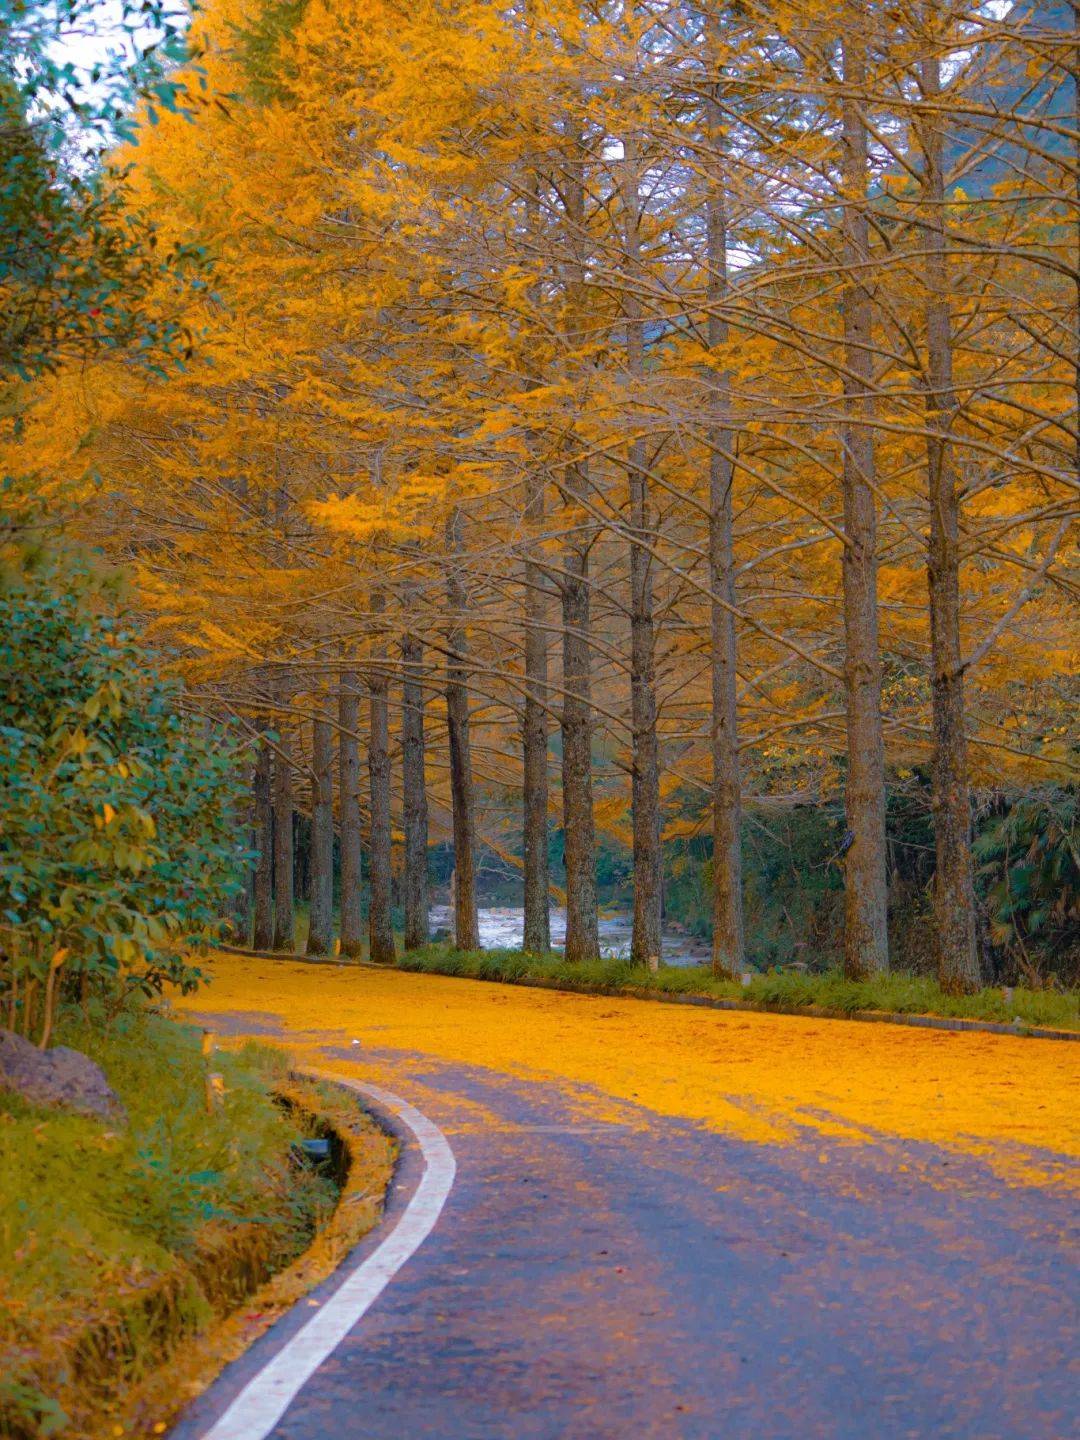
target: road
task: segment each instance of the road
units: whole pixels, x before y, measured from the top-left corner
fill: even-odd
[[[221,1032],[280,1038],[307,1064],[374,1081],[416,1105],[445,1132],[457,1162],[457,1178],[434,1231],[293,1401],[272,1433],[276,1440],[624,1440],[773,1440],[962,1437],[1063,1440],[1078,1433],[1075,1237],[1077,1163],[1076,1076],[1080,1045],[679,1010],[669,1007],[536,993],[443,979],[227,958],[219,961],[217,983],[189,1003]],[[268,1334],[191,1408],[175,1440],[196,1440],[305,1317],[299,1313]],[[416,1157],[403,1171],[390,1224],[416,1178]]]

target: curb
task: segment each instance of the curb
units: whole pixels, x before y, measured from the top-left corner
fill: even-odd
[[[880,1023],[943,1031],[996,1034],[1017,1038],[1080,1042],[1080,1032],[1029,1025],[1025,1022],[1001,1022],[874,1010],[846,1011],[817,1006],[768,1005],[758,1002],[699,995],[659,992],[632,986],[609,988],[526,977],[511,980],[479,976],[457,976],[399,965],[385,966],[347,957],[323,957],[249,949],[222,943],[214,949],[240,956],[293,963],[363,968],[377,971],[424,975],[443,974],[443,978],[468,979],[481,983],[506,985],[607,998],[629,998],[663,1004],[682,1005],[726,1011],[869,1023]]]

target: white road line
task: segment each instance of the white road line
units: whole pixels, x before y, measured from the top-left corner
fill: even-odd
[[[407,1262],[432,1231],[452,1186],[457,1166],[451,1149],[441,1130],[419,1111],[395,1095],[375,1086],[328,1075],[324,1076],[375,1100],[400,1119],[417,1140],[424,1160],[424,1172],[416,1190],[393,1230],[370,1256],[352,1271],[328,1300],[244,1388],[205,1434],[202,1440],[265,1440],[299,1391],[367,1311],[399,1269]]]

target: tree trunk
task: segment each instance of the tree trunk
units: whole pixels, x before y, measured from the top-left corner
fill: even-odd
[[[631,960],[653,970],[659,967],[661,951],[662,866],[655,663],[652,557],[647,547],[653,532],[650,512],[645,440],[635,437],[628,448],[628,477],[632,538],[630,550],[632,850],[634,895]],[[644,379],[644,327],[639,296],[635,290],[640,262],[640,206],[636,146],[632,136],[624,139],[624,244],[627,260],[627,283],[623,301],[626,320],[627,369],[632,385]]]
[[[388,677],[385,666],[386,651],[384,642],[380,639],[373,643],[373,663],[369,678],[370,713],[369,728],[370,834],[369,863],[369,958],[376,964],[393,964],[396,959],[392,922],[392,846],[391,779],[389,746]],[[371,597],[372,612],[377,618],[385,611],[385,596],[377,590]]]
[[[1080,0],[1072,0],[1073,42],[1071,75],[1073,90],[1072,128],[1076,137],[1073,149],[1073,189],[1074,197],[1073,254],[1075,303],[1073,319],[1073,380],[1077,415],[1074,454],[1074,467],[1078,483],[1080,483]]]
[[[869,223],[866,205],[868,156],[867,133],[859,98],[866,82],[862,35],[849,32],[843,42],[844,85],[843,118],[844,193],[842,310],[845,348],[843,454],[843,494],[845,541],[842,554],[847,748],[846,814],[849,837],[845,857],[845,923],[844,974],[854,980],[888,969],[887,884],[884,747],[881,712],[881,670],[878,633],[877,564],[877,526],[873,419],[872,303],[865,276],[870,254]]]
[[[587,543],[571,543],[565,551],[562,593],[564,695],[561,718],[563,819],[567,909],[565,958],[573,963],[599,958],[598,922],[595,871],[595,825],[593,807],[591,756],[592,731],[590,629],[589,552]],[[569,466],[566,484],[569,494],[581,491],[585,484],[582,465]]]
[[[551,949],[550,929],[548,819],[548,641],[547,637],[548,601],[547,577],[540,558],[546,506],[546,470],[534,464],[526,471],[524,517],[527,540],[524,561],[524,652],[525,690],[522,737],[523,747],[523,858],[524,902],[523,948],[530,954],[545,954]],[[542,234],[539,176],[533,171],[528,199],[528,224],[531,242],[540,245]],[[530,290],[530,302],[539,312],[544,300],[539,282]],[[533,453],[539,453],[543,441],[539,435],[533,437]],[[539,375],[533,383],[543,383]]]
[[[422,684],[423,643],[418,637],[407,635],[401,645],[403,672],[402,749],[403,812],[405,845],[404,862],[404,946],[407,951],[424,946],[428,940],[428,891],[427,884],[428,844],[428,818],[425,767],[424,691]]]
[[[563,484],[566,501],[566,529],[569,536],[564,553],[561,590],[563,632],[562,797],[566,892],[566,924],[565,959],[574,963],[599,959],[591,747],[592,732],[589,557],[594,531],[580,502],[588,495],[588,470],[584,460],[566,465]],[[568,309],[576,324],[584,326],[585,234],[584,145],[579,141],[579,159],[571,164],[564,181],[569,257],[567,269]]]
[[[293,801],[291,747],[288,735],[282,730],[274,760],[273,786],[274,806],[274,881],[275,903],[274,926],[274,949],[291,952],[295,950]]]
[[[523,786],[524,950],[539,955],[550,951],[548,831],[548,729],[547,714],[548,650],[546,630],[547,606],[544,572],[536,558],[536,547],[530,539],[524,566],[525,598],[525,695],[523,725]],[[544,472],[530,471],[526,481],[525,523],[533,534],[543,530],[544,506]]]
[[[231,898],[226,917],[228,928],[227,933],[232,942],[241,946],[248,946],[252,932],[254,879],[252,859],[245,859],[240,868],[239,883]],[[241,801],[237,804],[235,817],[237,834],[244,839],[243,850],[257,850],[255,827],[255,765],[251,770],[247,804]]]
[[[321,715],[313,718],[312,802],[310,914],[307,954],[326,955],[333,951],[333,766],[334,752],[332,723]]]
[[[272,756],[269,748],[264,740],[260,740],[256,757],[253,788],[255,849],[257,853],[254,874],[253,915],[253,947],[258,950],[269,950],[274,942],[273,909],[273,813],[271,795]]]
[[[934,750],[932,776],[936,860],[934,906],[940,984],[949,992],[975,990],[980,979],[971,841],[971,816],[960,629],[960,596],[959,495],[949,433],[957,408],[953,377],[949,271],[945,223],[944,142],[939,114],[935,111],[920,117],[920,137],[925,159],[922,191],[926,205],[922,232],[926,249],[927,447],[929,522],[928,582],[929,586]],[[940,106],[940,61],[932,56],[921,63],[922,92],[930,106]]]
[[[244,865],[239,885],[232,895],[227,918],[228,934],[233,944],[246,947],[250,941],[252,931],[253,877],[249,861]],[[245,826],[239,826],[240,834],[247,830],[249,839],[253,837],[253,832]]]
[[[460,518],[456,509],[447,524],[447,546],[450,557],[447,573],[447,594],[452,623],[447,637],[448,647],[446,693],[452,808],[454,855],[453,894],[455,945],[460,950],[477,950],[480,945],[478,925],[475,865],[475,828],[470,736],[470,710],[467,689],[467,643],[464,626],[466,595],[456,557],[460,549]]]
[[[710,376],[712,390],[711,423],[708,437],[710,512],[709,528],[710,640],[712,800],[713,841],[712,970],[717,976],[739,976],[745,965],[744,925],[742,896],[741,787],[737,724],[737,651],[733,533],[734,436],[731,426],[730,376],[724,371]],[[707,337],[711,351],[728,343],[728,324],[721,308],[727,295],[727,214],[719,151],[723,124],[719,103],[710,95],[706,115],[716,169],[707,199],[706,216],[708,262],[707,295],[708,306]]]
[[[357,680],[354,673],[346,672],[341,675],[339,697],[339,821],[340,843],[340,933],[342,954],[355,957],[363,952],[361,811],[360,804],[360,760],[358,739],[359,705]]]

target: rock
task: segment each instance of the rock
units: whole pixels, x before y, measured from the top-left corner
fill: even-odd
[[[83,1053],[65,1046],[58,1046],[43,1052],[27,1040],[8,1030],[0,1030],[0,1088],[15,1091],[31,1103],[44,1106],[60,1106],[109,1123],[126,1122],[127,1116],[122,1104],[99,1066]]]

